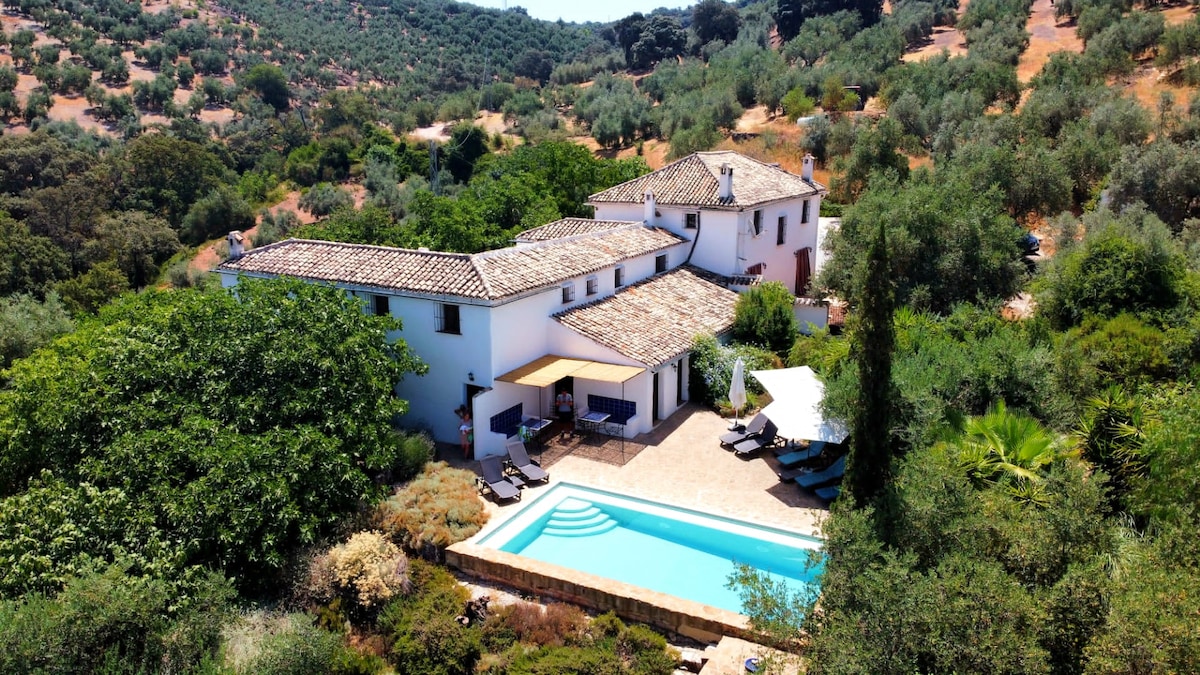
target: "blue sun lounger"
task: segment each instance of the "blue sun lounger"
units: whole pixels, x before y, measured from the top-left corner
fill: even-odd
[[[798,464],[812,460],[821,455],[824,448],[824,444],[814,443],[807,448],[783,454],[778,456],[778,460],[781,466],[785,468]]]
[[[843,477],[845,470],[846,457],[844,454],[830,466],[822,471],[804,474],[795,477],[795,481],[800,487],[811,490],[820,486],[839,480]]]
[[[830,486],[816,489],[814,492],[820,498],[826,501],[832,501],[840,495],[841,487],[840,485]]]

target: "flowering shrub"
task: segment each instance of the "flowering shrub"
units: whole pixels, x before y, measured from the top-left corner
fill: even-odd
[[[406,592],[409,586],[407,557],[380,532],[361,532],[354,535],[344,544],[331,548],[326,554],[316,557],[310,567],[310,583],[317,596],[326,599],[342,597],[365,609],[374,609],[398,593]]]
[[[745,381],[747,392],[752,396],[764,393],[761,383],[749,375],[749,371],[782,367],[779,358],[769,351],[749,345],[721,345],[713,335],[699,335],[694,340],[691,360],[690,399],[712,406],[723,400],[727,397],[735,361],[739,356],[743,359],[746,373]]]

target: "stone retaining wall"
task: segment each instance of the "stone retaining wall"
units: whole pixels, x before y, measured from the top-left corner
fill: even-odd
[[[445,552],[447,564],[471,576],[512,586],[527,592],[601,611],[613,611],[620,617],[704,642],[715,642],[726,636],[753,639],[747,618],[742,615],[673,596],[497,550],[463,542],[450,546]]]

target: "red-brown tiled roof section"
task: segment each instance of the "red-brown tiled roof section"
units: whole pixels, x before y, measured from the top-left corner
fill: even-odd
[[[694,267],[684,266],[632,286],[606,299],[572,309],[555,316],[560,323],[583,336],[650,367],[656,367],[690,350],[695,336],[701,333],[723,333],[732,327],[738,294],[724,287],[719,277]]]
[[[665,230],[647,227],[639,223],[606,231],[547,241],[523,247],[501,249],[474,255],[473,260],[486,279],[494,298],[500,298],[559,283],[571,278],[592,273],[631,258],[667,249],[683,242],[682,238]]]
[[[422,294],[451,295],[473,298],[487,298],[487,289],[483,277],[475,267],[469,255],[423,251],[334,242],[292,239],[249,251],[240,258],[226,261],[217,270],[276,276],[289,276],[304,279],[401,290]]]
[[[631,223],[618,228],[471,255],[413,250],[309,240],[288,240],[250,251],[241,257],[221,264],[218,271],[276,276],[290,276],[304,279],[373,287],[417,294],[455,296],[474,299],[497,300],[557,284],[568,279],[592,273],[630,258],[664,250],[683,243],[683,239],[665,230]]]
[[[742,209],[779,200],[814,195],[825,191],[825,187],[815,182],[806,182],[802,178],[775,165],[767,164],[732,151],[695,153],[665,166],[659,170],[593,195],[589,198],[588,203],[643,203],[647,190],[654,194],[657,203],[662,205]],[[733,170],[732,200],[720,200],[719,195],[719,178],[721,167],[727,163]]]
[[[545,241],[610,230],[628,226],[634,223],[630,221],[619,221],[597,220],[582,218],[566,218],[519,233],[514,240],[523,243]]]

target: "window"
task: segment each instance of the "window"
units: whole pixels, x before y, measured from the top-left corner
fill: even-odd
[[[567,283],[562,286],[562,299],[563,305],[574,301],[575,297],[575,289],[573,283]]]
[[[624,284],[624,266],[617,266],[614,271],[614,288],[621,288]]]
[[[379,316],[386,316],[390,315],[390,298],[385,295],[372,295],[372,307],[374,315]]]
[[[763,229],[762,214],[762,210],[755,210],[753,213],[753,218],[752,223],[754,236],[761,236]]]
[[[778,219],[777,241],[777,245],[781,245],[785,244],[786,240],[787,221],[785,215],[781,215]]]
[[[810,213],[810,200],[805,200],[802,202],[801,223],[806,225],[809,221]]]
[[[586,295],[591,296],[598,294],[598,279],[595,277],[591,277],[586,280]]]
[[[437,306],[437,331],[443,333],[461,335],[460,309],[459,305],[439,303]]]
[[[662,254],[655,257],[655,273],[661,273],[667,270],[667,254]]]
[[[685,229],[698,229],[700,216],[700,213],[687,213],[685,216]]]

